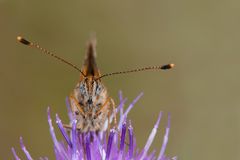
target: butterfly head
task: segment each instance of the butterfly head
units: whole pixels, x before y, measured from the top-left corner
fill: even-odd
[[[74,95],[75,97],[78,101],[80,106],[101,106],[103,102],[101,102],[101,100],[106,98],[107,96],[107,92],[104,86],[101,82],[100,79],[96,80],[93,76],[86,76],[88,77],[84,77],[81,81],[80,80],[77,84],[74,90]]]

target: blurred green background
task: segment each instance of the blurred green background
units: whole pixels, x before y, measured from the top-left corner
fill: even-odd
[[[171,131],[166,153],[171,156],[177,155],[181,160],[213,160],[240,159],[240,70],[239,54],[240,48],[240,2],[236,0],[197,0],[151,0],[147,1],[141,0],[117,0],[64,1],[0,0],[0,88],[0,159],[13,159],[10,147],[15,147],[19,155],[23,156],[19,143],[19,137],[23,136],[25,144],[33,157],[46,156],[53,160],[54,154],[47,121],[46,108],[51,105],[53,119],[55,113],[59,113],[64,122],[68,122],[65,104],[65,97],[69,95],[79,78],[79,73],[66,65],[16,42],[16,36],[21,35],[35,42],[65,58],[81,67],[85,51],[86,42],[91,32],[96,32],[98,40],[98,65],[103,73],[128,69],[145,66],[169,63],[176,63],[176,68],[167,72],[146,72],[109,77],[102,80],[118,104],[118,91],[122,90],[125,97],[128,97],[128,103],[142,91],[144,95],[129,115],[132,120],[139,148],[143,147],[160,111],[164,111],[164,116],[160,126],[158,134],[151,149],[159,148],[161,145],[168,112],[171,112]]]

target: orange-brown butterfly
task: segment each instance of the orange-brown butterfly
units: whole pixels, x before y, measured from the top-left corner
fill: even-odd
[[[102,130],[105,122],[108,118],[108,123],[111,115],[115,116],[114,117],[114,122],[116,125],[115,106],[113,99],[109,96],[106,88],[103,84],[101,80],[105,77],[114,75],[123,74],[142,71],[151,70],[165,70],[173,68],[175,64],[169,64],[158,66],[154,66],[142,68],[135,69],[126,71],[115,72],[101,75],[96,63],[96,39],[94,38],[90,39],[87,46],[87,51],[85,59],[82,68],[80,69],[75,65],[58,56],[34,43],[31,42],[25,39],[18,35],[17,40],[23,44],[40,50],[44,53],[53,57],[67,64],[75,69],[80,72],[80,79],[69,98],[70,99],[71,109],[77,120],[77,127],[81,132],[98,131]],[[66,128],[71,128],[71,126],[65,125]]]

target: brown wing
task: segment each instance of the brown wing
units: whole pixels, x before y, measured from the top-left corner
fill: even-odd
[[[88,43],[87,47],[87,51],[83,66],[82,70],[83,72],[87,77],[90,76],[96,77],[96,78],[100,76],[100,73],[96,63],[96,38],[91,38],[89,42]]]

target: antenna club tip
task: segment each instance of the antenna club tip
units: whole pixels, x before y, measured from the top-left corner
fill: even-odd
[[[172,64],[169,64],[171,68],[175,67],[175,64],[171,63]]]
[[[21,42],[23,44],[27,45],[31,45],[31,42],[30,42],[22,37],[21,36],[17,36],[17,41]]]
[[[22,37],[21,36],[17,36],[17,40],[20,41],[21,41]]]
[[[164,65],[160,68],[163,70],[171,69],[171,68],[175,67],[175,64],[171,63],[169,64]]]

